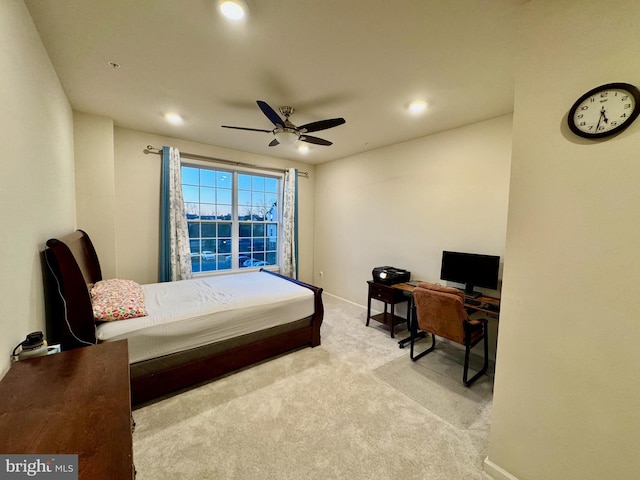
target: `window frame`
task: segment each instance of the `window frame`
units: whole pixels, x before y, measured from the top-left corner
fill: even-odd
[[[181,167],[188,167],[227,172],[232,175],[232,203],[231,208],[232,212],[231,229],[232,246],[231,251],[232,261],[231,268],[227,269],[193,272],[194,277],[217,275],[234,274],[251,271],[256,271],[262,268],[276,272],[280,271],[283,254],[282,233],[283,214],[282,210],[284,179],[284,173],[267,171],[239,166],[232,166],[190,159],[181,159]],[[276,221],[277,231],[276,263],[272,265],[244,267],[239,266],[240,244],[240,233],[239,229],[240,223],[238,212],[238,195],[239,186],[238,178],[239,174],[245,174],[277,179],[277,217]]]

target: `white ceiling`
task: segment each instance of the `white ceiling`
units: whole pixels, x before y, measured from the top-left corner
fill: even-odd
[[[525,0],[246,0],[251,11],[245,23],[229,24],[216,11],[216,0],[25,0],[73,109],[112,118],[115,125],[229,148],[316,164],[513,112],[513,83],[517,34],[516,16]],[[304,157],[292,146],[267,147],[273,136],[266,133],[224,129],[221,124],[263,129],[274,128],[257,106],[255,100],[264,100],[276,110],[284,104],[296,108],[290,120],[297,125],[342,116],[347,124],[312,134],[335,143],[331,147],[312,145]],[[417,97],[429,101],[429,109],[421,116],[410,115],[405,105]],[[163,117],[166,112],[178,112],[185,120],[181,126],[169,125]],[[108,62],[122,65],[114,70]]]

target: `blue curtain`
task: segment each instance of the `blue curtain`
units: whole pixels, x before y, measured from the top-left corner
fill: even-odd
[[[169,147],[163,145],[162,152],[161,183],[160,222],[159,282],[164,282],[171,281],[171,261],[170,238],[169,223],[170,201],[170,156]]]

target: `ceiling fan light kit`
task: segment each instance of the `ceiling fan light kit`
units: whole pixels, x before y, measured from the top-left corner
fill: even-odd
[[[280,131],[276,131],[274,134],[279,144],[286,145],[291,145],[295,143],[300,138],[300,133],[293,129],[285,128]]]
[[[166,120],[170,123],[175,125],[179,125],[183,123],[183,120],[181,116],[177,114],[173,113],[166,113],[164,116]]]
[[[275,128],[271,130],[222,125],[223,128],[262,132],[274,134],[275,138],[269,143],[270,148],[281,144],[286,145],[291,145],[295,143],[299,140],[305,142],[325,146],[330,146],[333,142],[317,137],[306,134],[335,127],[346,123],[345,118],[336,118],[323,120],[309,123],[298,127],[291,122],[289,118],[294,112],[294,108],[289,106],[283,106],[279,108],[280,114],[284,116],[284,121],[277,112],[264,101],[258,100],[256,103],[263,113],[273,124]]]
[[[421,100],[415,100],[410,103],[408,107],[409,111],[416,114],[421,113],[425,111],[428,105],[427,101]]]
[[[242,20],[246,15],[248,11],[248,8],[246,4],[243,0],[219,0],[218,4],[218,8],[224,17],[230,20],[237,21]]]

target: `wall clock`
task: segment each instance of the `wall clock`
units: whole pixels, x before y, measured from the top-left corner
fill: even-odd
[[[606,137],[619,133],[630,125],[636,118],[640,112],[640,92],[635,86],[624,83],[611,83],[596,87],[582,95],[572,106],[568,116],[568,125],[573,133],[582,137],[593,139]]]

